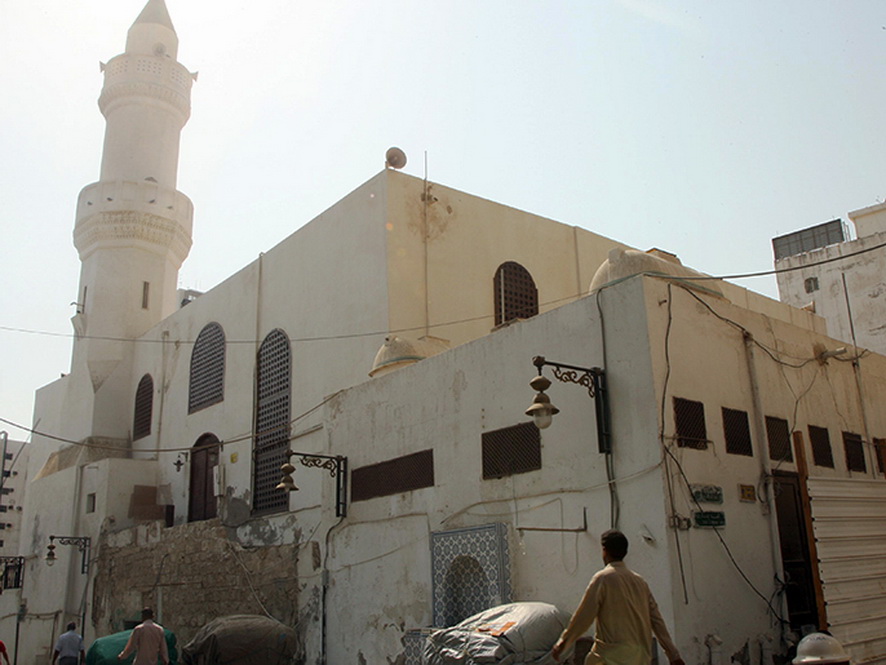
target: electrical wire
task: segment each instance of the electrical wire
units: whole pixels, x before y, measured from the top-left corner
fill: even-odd
[[[675,276],[651,272],[639,273],[679,282],[692,281],[717,281],[743,279],[774,275],[812,268],[838,261],[852,258],[881,249],[886,248],[886,242],[858,251],[798,266],[762,271],[725,275]],[[196,340],[184,340],[132,338],[109,336],[92,336],[86,335],[78,337],[73,333],[63,333],[0,325],[1,331],[67,338],[90,339],[134,343],[163,344],[194,344]],[[409,332],[423,331],[426,325],[391,330],[291,338],[290,342],[312,342],[367,337]],[[432,324],[435,327],[443,327],[493,318],[492,313]],[[547,307],[586,296],[586,293],[578,293],[541,303],[540,307]],[[244,339],[242,340],[226,340],[224,344],[254,344],[261,340]]]
[[[250,440],[256,437],[284,430],[288,427],[309,415],[339,395],[343,391],[339,390],[290,421],[288,425],[284,424],[266,430],[241,434],[231,438],[199,446],[168,448],[156,448],[134,449],[130,452],[145,453],[193,452],[208,449],[221,448],[225,445]],[[27,427],[0,416],[0,421],[11,426],[38,436],[62,443],[70,444],[89,449],[110,450],[121,451],[120,447],[77,441]],[[288,437],[288,442],[301,436],[297,433]]]
[[[663,451],[666,456],[665,460],[669,459],[675,464],[691,498],[700,511],[704,511],[692,491],[691,485],[680,461],[673,452],[671,446],[666,443],[667,438],[664,432],[667,394],[667,387],[669,382],[671,366],[669,350],[669,342],[673,320],[672,304],[673,298],[672,282],[668,282],[668,319],[665,335],[665,360],[666,368],[664,385],[662,391],[660,432]],[[768,598],[759,591],[738,563],[718,527],[712,527],[729,560],[752,591],[765,602],[771,614],[783,625],[787,623],[774,607]],[[708,311],[717,318],[745,332],[744,326],[718,314],[694,293],[687,288],[681,286],[681,288],[707,307]],[[667,464],[665,464],[665,472],[672,512],[672,517],[677,517],[673,489]],[[684,601],[688,602],[679,536],[674,537],[677,544],[678,561],[684,586]],[[770,355],[772,359],[778,361],[774,356]]]

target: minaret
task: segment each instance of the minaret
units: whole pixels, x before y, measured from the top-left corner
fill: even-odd
[[[195,76],[177,61],[178,39],[163,0],[149,0],[128,32],[125,51],[101,66],[105,81],[98,103],[106,122],[100,180],[82,189],[78,199],[74,240],[82,265],[74,319],[76,335],[72,371],[86,361],[96,391],[126,355],[125,344],[113,340],[137,338],[175,310],[178,271],[190,248],[193,210],[192,202],[176,188],[180,133],[190,114],[190,89]]]

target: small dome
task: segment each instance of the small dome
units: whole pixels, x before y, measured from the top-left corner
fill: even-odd
[[[448,341],[433,337],[423,337],[417,340],[412,340],[398,336],[393,335],[386,337],[385,342],[376,354],[369,376],[375,377],[414,363],[441,352],[448,348]]]
[[[654,248],[646,252],[628,249],[617,248],[610,250],[607,260],[603,262],[594,275],[589,288],[590,293],[638,274],[656,275],[676,278],[687,287],[714,294],[723,297],[722,291],[717,279],[697,279],[708,277],[704,274],[684,266],[676,255]],[[680,277],[693,279],[684,281]]]

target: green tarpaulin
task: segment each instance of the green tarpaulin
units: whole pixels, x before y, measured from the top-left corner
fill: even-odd
[[[125,665],[131,665],[134,660],[134,653],[123,661],[118,661],[117,656],[124,648],[133,630],[128,630],[96,639],[87,651],[86,665],[117,665],[121,663]],[[178,653],[176,647],[176,637],[172,631],[164,629],[171,665],[178,665]],[[162,662],[158,657],[158,663]]]

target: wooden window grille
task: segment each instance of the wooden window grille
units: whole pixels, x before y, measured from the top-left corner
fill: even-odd
[[[531,274],[522,266],[515,262],[506,262],[499,266],[495,274],[494,279],[495,324],[500,325],[519,318],[529,318],[538,314],[538,292]]]
[[[531,421],[484,433],[481,438],[482,454],[482,479],[494,479],[537,470],[542,468],[540,431]]]
[[[881,474],[886,473],[886,439],[874,438],[873,440],[876,459],[877,459],[878,469]]]
[[[863,472],[867,471],[864,452],[864,446],[862,438],[858,433],[842,432],[847,469],[850,471]]]
[[[753,449],[747,412],[723,407],[722,414],[726,452],[730,454],[749,456],[753,456]]]
[[[401,493],[434,486],[434,468],[433,451],[429,449],[378,463],[354,469],[351,473],[351,501],[359,501]]]
[[[677,446],[702,450],[707,449],[708,443],[704,414],[704,407],[702,402],[682,398],[674,397],[673,401]]]
[[[253,512],[266,513],[283,511],[289,507],[289,493],[275,489],[281,478],[281,466],[286,460],[285,454],[289,448],[291,388],[291,355],[289,338],[278,328],[267,335],[258,352],[256,382],[257,380],[254,445],[253,486]]]
[[[133,441],[151,434],[152,416],[153,392],[153,381],[151,375],[147,374],[142,377],[137,387],[135,399],[133,422]]]
[[[770,459],[776,461],[793,462],[793,455],[791,446],[790,431],[788,422],[784,419],[769,416],[765,416],[765,421],[769,450]]]
[[[813,460],[814,465],[822,467],[834,468],[834,462],[832,449],[827,428],[809,425],[808,429]]]
[[[17,558],[16,560],[5,563],[3,568],[2,589],[22,588],[24,568],[24,558]],[[0,539],[0,547],[4,544]]]
[[[210,323],[202,329],[196,340],[191,354],[188,413],[190,414],[220,402],[224,400],[225,344],[225,335],[221,326],[217,323]]]

